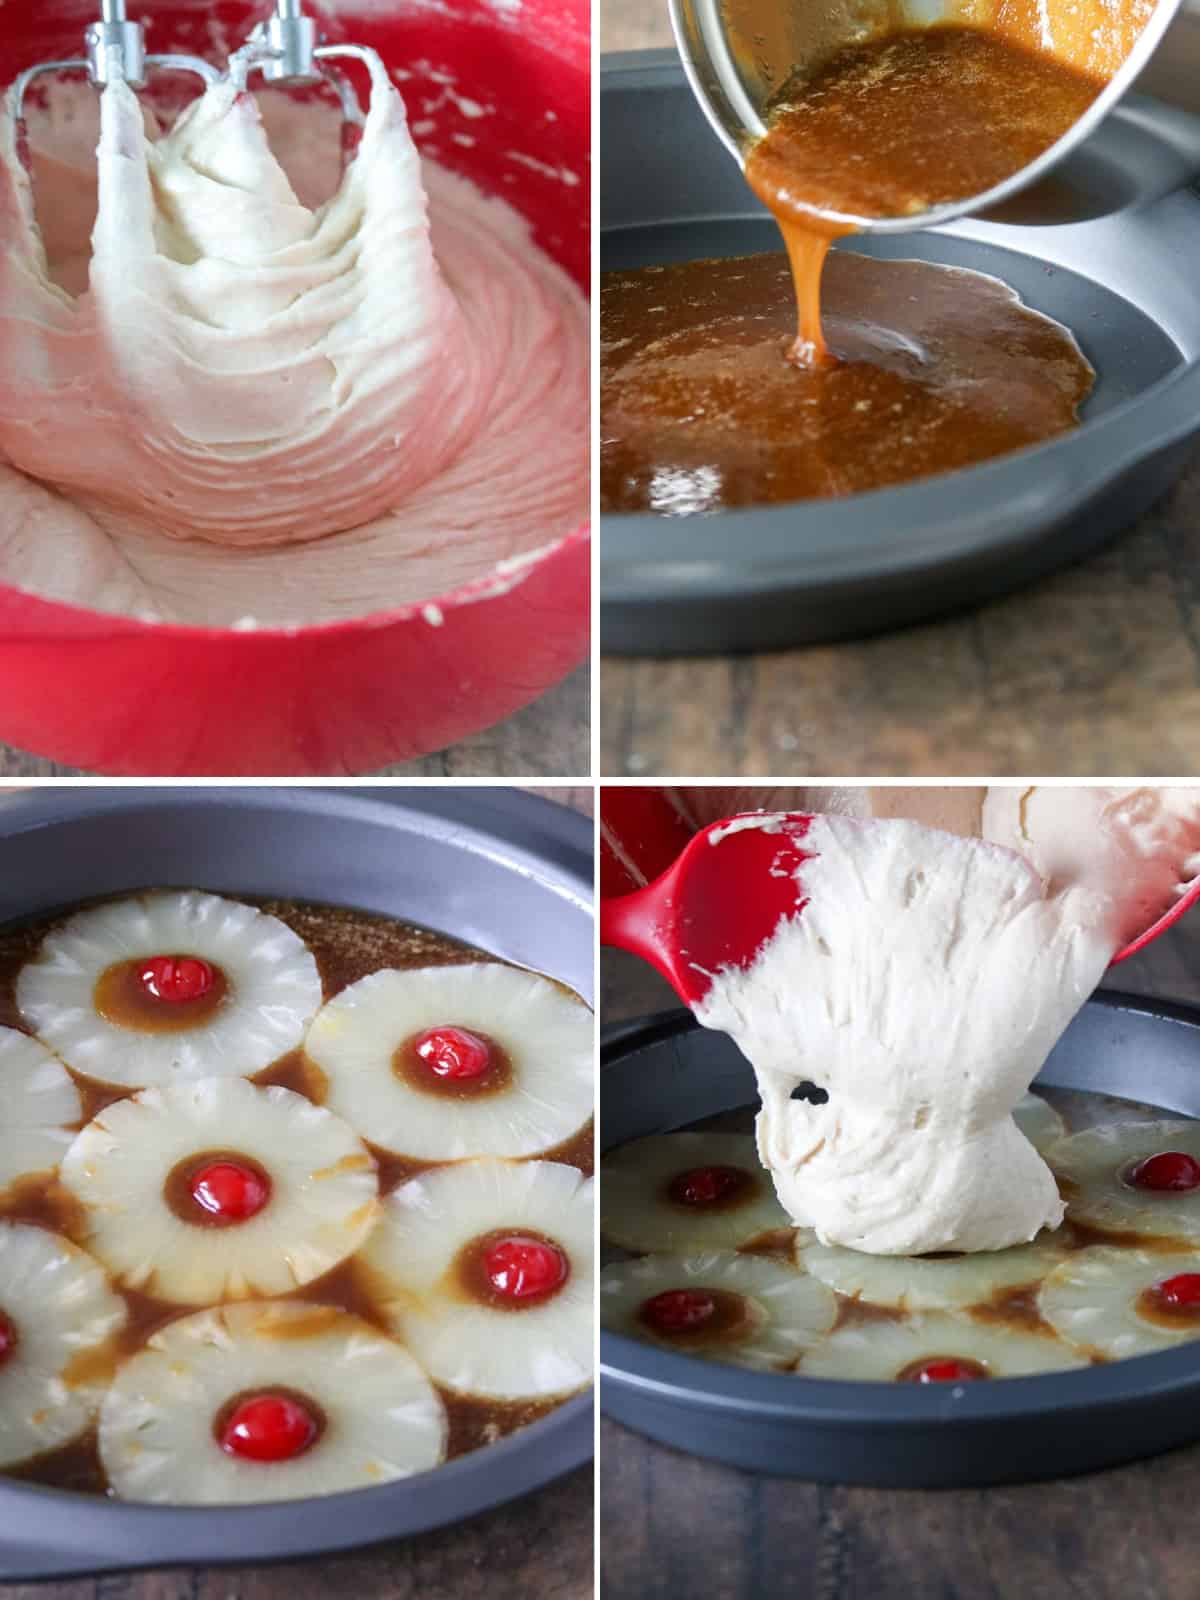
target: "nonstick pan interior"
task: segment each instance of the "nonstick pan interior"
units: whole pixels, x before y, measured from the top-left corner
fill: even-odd
[[[102,894],[167,884],[340,903],[420,922],[558,978],[591,1001],[593,983],[592,832],[588,819],[536,797],[504,788],[396,790],[291,788],[111,789],[39,790],[0,798],[0,921],[9,922]],[[495,1507],[583,1464],[593,1453],[593,1397],[583,1393],[516,1435],[409,1480],[320,1499],[243,1507],[175,1508],[139,1506],[0,1478],[0,1583],[139,1567],[294,1559],[428,1530]]]
[[[972,222],[929,233],[855,240],[840,246],[876,255],[920,258],[991,273],[1073,331],[1098,374],[1079,432],[982,466],[841,501],[814,501],[677,519],[645,514],[608,515],[603,521],[603,647],[631,654],[725,653],[852,636],[929,617],[1015,588],[1095,548],[1142,511],[1172,480],[1200,423],[1200,303],[1188,282],[1187,263],[1200,249],[1200,199],[1183,193],[1149,209],[1068,228],[1013,227]],[[780,249],[778,232],[704,122],[671,51],[607,58],[602,73],[602,268],[609,269]]]
[[[1200,1439],[1200,1343],[1083,1370],[926,1390],[915,1386],[823,1381],[745,1371],[665,1351],[613,1333],[601,1332],[601,1407],[608,1415],[664,1443],[749,1470],[834,1482],[895,1487],[979,1486],[1062,1476],[1117,1464]],[[605,1149],[755,1103],[751,1069],[727,1036],[701,1029],[682,1011],[611,1035],[603,1049],[601,1138]],[[1149,1104],[1175,1114],[1200,1117],[1200,1012],[1106,993],[1092,999],[1067,1030],[1037,1082],[1046,1087],[1091,1091]]]

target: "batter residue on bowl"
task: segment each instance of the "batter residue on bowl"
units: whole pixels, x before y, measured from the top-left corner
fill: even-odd
[[[344,172],[341,112],[320,98],[245,94],[223,79],[187,105],[137,96],[119,81],[98,94],[86,84],[55,80],[25,108],[30,173],[12,116],[0,118],[0,579],[50,598],[157,620],[207,625],[314,623],[430,599],[547,547],[588,517],[589,339],[586,300],[511,206],[418,154],[399,92],[376,63],[366,121]]]

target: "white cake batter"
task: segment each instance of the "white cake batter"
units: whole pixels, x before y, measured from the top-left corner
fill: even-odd
[[[534,247],[519,216],[455,176],[419,161],[397,91],[379,74],[357,156],[339,184],[340,118],[331,106],[264,94],[265,129],[254,99],[222,83],[203,94],[161,138],[126,88],[55,84],[46,106],[28,109],[35,178],[31,187],[5,124],[0,171],[0,577],[45,595],[106,609],[192,622],[295,621],[354,615],[444,592],[565,534],[587,516],[588,326],[585,302],[563,273]]]
[[[807,905],[777,930],[748,968],[721,972],[696,1014],[704,1024],[730,1033],[755,1068],[763,1105],[757,1126],[760,1153],[794,1221],[815,1228],[821,1240],[883,1255],[1004,1248],[1060,1223],[1064,1209],[1049,1169],[1012,1121],[1012,1109],[1121,944],[1155,920],[1200,864],[1200,790],[1073,788],[1021,790],[840,790],[830,797],[844,810],[868,809],[874,795],[918,797],[913,806],[962,829],[956,834],[894,819],[868,822],[837,815],[817,816],[804,843],[815,852],[798,874]],[[804,1080],[829,1091],[821,1106],[789,1098]],[[1025,856],[966,836],[976,825],[1019,846]]]

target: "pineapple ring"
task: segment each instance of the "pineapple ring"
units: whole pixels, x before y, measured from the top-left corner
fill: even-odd
[[[106,1343],[126,1321],[126,1305],[110,1288],[102,1268],[88,1254],[47,1230],[28,1224],[0,1222],[0,1312],[16,1337],[11,1352],[0,1363],[0,1467],[8,1468],[71,1442],[88,1427],[100,1405],[104,1384],[98,1377],[72,1382],[70,1368],[75,1358]]]
[[[336,1116],[283,1087],[263,1088],[229,1077],[148,1090],[110,1105],[80,1132],[62,1162],[61,1181],[86,1208],[88,1232],[84,1243],[124,1285],[177,1303],[196,1304],[285,1293],[328,1272],[360,1246],[378,1217],[378,1183],[374,1160],[352,1130]],[[167,1176],[190,1157],[231,1148],[259,1165],[270,1178],[270,1196],[262,1210],[235,1225],[216,1227],[184,1221],[164,1199]]]
[[[1054,1174],[1074,1186],[1067,1203],[1067,1219],[1111,1231],[1140,1233],[1200,1241],[1200,1187],[1189,1191],[1154,1191],[1134,1188],[1122,1181],[1121,1173],[1149,1156],[1168,1150],[1179,1151],[1200,1161],[1200,1120],[1165,1120],[1150,1122],[1125,1122],[1087,1129],[1062,1141],[1053,1151]]]
[[[805,1270],[839,1293],[876,1305],[909,1311],[946,1310],[981,1305],[1000,1291],[1040,1283],[1063,1255],[1048,1236],[1032,1244],[947,1258],[874,1256],[843,1247],[800,1243],[795,1254]]]
[[[325,1103],[387,1151],[425,1161],[453,1161],[477,1156],[524,1157],[554,1148],[579,1130],[591,1115],[594,1091],[592,1018],[589,1010],[542,976],[494,963],[471,963],[429,968],[378,971],[349,986],[320,1010],[309,1032],[305,1051],[329,1079]],[[411,1086],[392,1067],[397,1047],[426,1030],[448,1025],[483,1032],[503,1048],[513,1065],[510,1082],[496,1093],[460,1098]]]
[[[315,960],[301,939],[279,920],[245,904],[209,894],[189,891],[155,893],[101,905],[80,913],[47,935],[36,958],[20,970],[15,993],[21,1014],[70,1067],[99,1081],[135,1088],[206,1077],[253,1075],[299,1045],[322,1000],[322,986]],[[158,1034],[108,1022],[95,1007],[94,990],[103,973],[114,964],[158,954],[186,954],[216,964],[227,976],[230,988],[213,1014],[192,1028]]]
[[[0,1190],[20,1177],[56,1168],[75,1135],[70,1125],[78,1125],[83,1112],[79,1090],[60,1061],[40,1042],[14,1029],[0,1027],[0,1095],[3,1099],[4,1115],[0,1130]]]
[[[770,1176],[760,1163],[752,1135],[690,1131],[635,1139],[605,1157],[601,1165],[601,1231],[609,1241],[631,1251],[686,1254],[697,1251],[735,1249],[760,1233],[793,1227],[792,1221],[775,1196]],[[690,1170],[708,1167],[734,1169],[749,1181],[735,1203],[726,1206],[691,1204],[672,1199],[669,1190],[673,1179]]]
[[[405,1183],[385,1201],[383,1218],[362,1255],[393,1329],[437,1382],[457,1392],[506,1400],[567,1395],[589,1383],[593,1367],[594,1183],[573,1167],[554,1162],[477,1160],[437,1169]],[[518,1309],[495,1309],[469,1295],[453,1281],[451,1268],[461,1250],[479,1237],[506,1231],[530,1231],[554,1242],[568,1259],[569,1276],[551,1297]]]
[[[1087,1356],[1097,1355],[1115,1360],[1163,1349],[1200,1337],[1200,1322],[1169,1327],[1144,1316],[1137,1306],[1141,1292],[1177,1275],[1200,1273],[1200,1257],[1109,1247],[1093,1247],[1069,1257],[1047,1277],[1037,1297],[1041,1314],[1067,1342]]]
[[[1017,1103],[1012,1113],[1017,1126],[1038,1152],[1044,1156],[1066,1133],[1066,1127],[1062,1117],[1049,1103],[1033,1092],[1027,1092]]]
[[[287,1500],[373,1486],[435,1468],[445,1459],[448,1424],[442,1402],[415,1360],[402,1347],[358,1318],[335,1308],[297,1302],[257,1302],[204,1310],[169,1323],[122,1367],[103,1404],[98,1435],[102,1462],[115,1492],[125,1500],[175,1504],[231,1504]],[[325,1426],[314,1444],[290,1459],[265,1461],[239,1457],[223,1450],[213,1427],[222,1410],[239,1395],[281,1388],[300,1394],[320,1407]]]
[[[790,1365],[834,1326],[838,1313],[838,1300],[826,1286],[780,1260],[735,1253],[712,1252],[680,1259],[654,1255],[605,1267],[600,1279],[600,1310],[603,1327],[674,1351],[759,1370],[778,1370]],[[750,1306],[750,1324],[737,1340],[703,1342],[698,1336],[679,1340],[657,1334],[640,1320],[639,1312],[645,1301],[680,1290],[712,1290],[742,1297]]]
[[[862,1381],[899,1381],[899,1374],[918,1363],[936,1358],[977,1362],[985,1368],[988,1378],[1014,1377],[1087,1366],[1089,1361],[1056,1337],[980,1323],[961,1313],[932,1311],[910,1315],[903,1320],[844,1324],[801,1360],[797,1371],[801,1377]]]

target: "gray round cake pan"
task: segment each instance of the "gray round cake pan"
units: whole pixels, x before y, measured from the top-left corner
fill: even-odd
[[[200,887],[237,894],[308,899],[377,912],[422,924],[562,980],[591,1002],[593,986],[593,832],[588,819],[534,796],[507,789],[210,788],[44,789],[0,797],[0,923],[42,915],[85,898],[153,886]],[[420,1476],[376,1488],[314,1499],[244,1507],[152,1508],[0,1478],[0,1582],[146,1567],[290,1560],[414,1534],[477,1514],[533,1490],[591,1459],[594,1401],[583,1393],[517,1434]]]
[[[747,1371],[674,1353],[602,1330],[600,1399],[603,1412],[662,1443],[747,1470],[837,1483],[920,1488],[979,1486],[1062,1476],[1111,1466],[1200,1439],[1200,1342],[1107,1365],[990,1383],[932,1386],[819,1380]],[[677,1012],[607,1034],[602,1051],[601,1141],[607,1150],[644,1135],[679,1129],[709,1116],[758,1103],[752,1071],[727,1036],[699,1028],[687,1013]],[[1188,1116],[1200,1116],[1200,1011],[1108,993],[1092,999],[1069,1027],[1037,1081],[1044,1086],[1114,1095]]]
[[[1200,257],[1200,197],[1187,190],[1149,208],[1071,227],[1021,227],[969,221],[933,232],[847,241],[842,247],[882,256],[926,259],[992,273],[1072,330],[1099,375],[1078,431],[984,465],[869,494],[677,518],[649,514],[608,514],[601,519],[602,647],[609,652],[644,655],[728,653],[832,640],[917,622],[1006,593],[1090,553],[1131,522],[1171,485],[1200,426],[1200,297],[1195,290],[1195,263]],[[601,265],[604,270],[781,249],[778,231],[703,118],[672,50],[604,57],[601,72]]]

